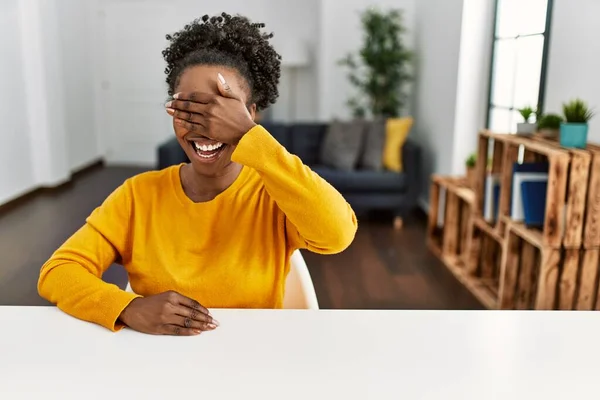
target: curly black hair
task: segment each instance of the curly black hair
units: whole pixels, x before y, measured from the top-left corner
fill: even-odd
[[[232,16],[223,12],[220,16],[210,17],[206,15],[188,24],[180,31],[165,37],[171,43],[162,53],[167,65],[165,70],[169,96],[173,95],[181,74],[189,67],[197,65],[225,66],[237,70],[245,79],[248,85],[251,103],[255,103],[259,111],[274,103],[279,95],[278,90],[278,85],[280,77],[281,57],[269,42],[274,34],[260,32],[266,25],[262,23],[252,23],[248,18],[241,16]]]

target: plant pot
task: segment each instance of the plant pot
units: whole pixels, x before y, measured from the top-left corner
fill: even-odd
[[[466,174],[467,182],[470,188],[474,189],[476,185],[476,171],[475,167],[467,167],[466,170]]]
[[[588,127],[588,123],[562,123],[560,130],[560,145],[567,148],[585,148],[587,144]]]
[[[524,135],[531,135],[536,132],[537,126],[537,125],[533,123],[518,123],[517,126],[517,134]]]
[[[539,134],[544,137],[549,138],[558,138],[560,131],[560,129],[551,129],[547,128],[549,129],[542,129],[538,131]]]

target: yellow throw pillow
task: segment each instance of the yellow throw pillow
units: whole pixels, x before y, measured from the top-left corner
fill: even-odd
[[[383,163],[385,168],[392,171],[401,172],[403,168],[402,159],[402,154],[401,150],[409,133],[414,121],[412,117],[405,117],[403,118],[398,118],[388,119],[386,125],[386,135],[383,156]]]

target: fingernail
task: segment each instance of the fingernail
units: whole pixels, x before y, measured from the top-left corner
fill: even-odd
[[[194,329],[193,332],[198,335],[202,333],[202,331],[197,329]]]
[[[210,329],[216,329],[217,325],[213,324],[214,323],[209,323],[208,326]]]
[[[226,85],[226,81],[222,74],[220,73],[218,73],[218,78],[223,85]]]
[[[166,110],[169,114],[173,115],[175,110],[171,108],[166,108]]]
[[[178,125],[183,125],[183,121],[179,119],[175,119],[175,123]]]
[[[175,99],[178,99],[180,94],[181,93],[177,93],[173,95],[174,100]]]
[[[167,108],[171,108],[172,104],[172,101],[170,101],[166,103],[165,106]]]
[[[213,319],[212,324],[217,325],[215,326],[219,326],[220,325],[218,321]]]

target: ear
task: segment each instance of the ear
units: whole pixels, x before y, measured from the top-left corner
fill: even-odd
[[[218,80],[217,84],[220,94],[224,97],[240,100],[241,100],[240,96],[236,94],[230,86],[226,81],[224,77],[221,73],[218,73]]]
[[[257,108],[255,102],[248,107],[247,108],[252,120],[254,121],[256,120],[257,112]]]

